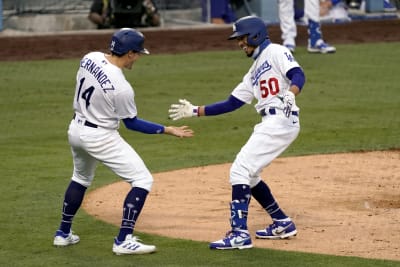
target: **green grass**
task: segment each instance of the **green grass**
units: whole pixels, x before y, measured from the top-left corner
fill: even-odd
[[[63,249],[52,248],[53,233],[59,225],[61,204],[65,188],[69,181],[72,170],[72,162],[65,132],[72,115],[72,103],[75,74],[79,59],[17,62],[0,62],[0,100],[1,122],[0,142],[1,150],[0,172],[2,181],[0,189],[0,266],[400,266],[400,262],[288,252],[266,249],[256,249],[241,251],[209,251],[206,243],[167,238],[139,233],[146,242],[156,244],[159,250],[155,255],[117,257],[111,254],[112,240],[119,228],[91,218],[82,210],[78,213],[74,222],[74,230],[82,236],[80,245]],[[296,58],[302,65],[307,76],[307,83],[297,102],[301,109],[301,132],[297,140],[282,156],[286,156],[366,150],[400,149],[399,82],[398,60],[400,56],[399,43],[383,44],[344,45],[338,46],[338,53],[333,55],[311,55],[301,48],[296,52]],[[151,136],[129,131],[122,127],[120,132],[142,157],[152,172],[219,163],[231,162],[249,136],[253,127],[260,119],[250,104],[233,113],[214,117],[181,120],[175,123],[167,119],[168,106],[179,98],[186,98],[194,104],[206,104],[226,98],[252,64],[240,51],[224,52],[204,52],[174,55],[155,55],[142,57],[133,70],[125,72],[128,80],[134,85],[140,118],[165,124],[188,125],[196,131],[195,138],[182,140],[167,136]],[[99,166],[94,184],[91,189],[120,180],[105,167]]]

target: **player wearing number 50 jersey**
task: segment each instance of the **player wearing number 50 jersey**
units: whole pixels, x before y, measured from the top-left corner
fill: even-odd
[[[237,41],[238,45],[254,62],[247,73],[226,100],[203,106],[192,105],[189,101],[181,99],[178,104],[172,104],[169,112],[171,118],[175,120],[188,117],[217,115],[236,110],[246,103],[250,104],[256,99],[255,109],[261,116],[261,122],[254,127],[253,133],[237,155],[230,169],[230,182],[232,186],[231,217],[231,229],[225,237],[209,244],[211,249],[243,249],[252,247],[251,237],[247,225],[247,216],[250,199],[252,195],[272,218],[272,224],[263,229],[256,232],[256,238],[271,239],[288,238],[297,234],[296,226],[279,206],[266,183],[260,177],[261,171],[285,150],[297,137],[300,129],[299,110],[295,102],[295,95],[299,94],[305,82],[305,77],[301,68],[289,50],[284,46],[270,42],[265,24],[259,17],[249,16],[240,19],[233,24],[233,33],[229,38]]]
[[[116,255],[127,254],[141,254],[150,253],[156,250],[155,246],[142,244],[133,234],[134,227],[145,202],[146,198],[152,187],[153,179],[151,174],[138,154],[117,132],[121,119],[128,129],[149,134],[167,134],[179,137],[189,137],[193,136],[193,131],[185,126],[178,127],[170,126],[165,126],[138,118],[133,89],[129,82],[125,79],[122,69],[130,69],[142,54],[149,54],[148,50],[144,48],[144,35],[134,29],[124,28],[113,34],[110,45],[110,55],[99,52],[91,52],[84,56],[80,63],[76,78],[76,89],[73,101],[74,114],[68,130],[68,137],[72,152],[74,168],[71,181],[65,193],[60,227],[56,232],[53,243],[56,246],[61,247],[75,244],[79,242],[79,237],[71,232],[72,220],[80,207],[87,189],[92,183],[98,162],[102,163],[132,186],[124,201],[120,231],[113,244],[112,250]]]

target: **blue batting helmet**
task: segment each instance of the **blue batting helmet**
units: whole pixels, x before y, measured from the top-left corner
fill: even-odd
[[[144,46],[144,42],[145,38],[143,34],[135,29],[127,28],[122,28],[113,34],[110,45],[110,51],[118,55],[122,55],[128,53],[126,52],[132,51],[141,53],[146,54],[150,54],[148,50]]]
[[[248,16],[238,19],[233,25],[233,34],[227,39],[232,40],[242,36],[247,35],[247,44],[258,47],[264,40],[268,38],[268,34],[266,25],[264,21],[260,18],[255,16]]]

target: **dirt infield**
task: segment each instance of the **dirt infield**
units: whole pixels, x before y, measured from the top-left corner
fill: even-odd
[[[276,159],[261,175],[267,182],[281,206],[295,220],[299,234],[291,240],[253,240],[256,247],[339,255],[386,259],[400,260],[399,242],[400,238],[400,151],[376,152],[308,156]],[[213,241],[219,239],[229,228],[229,204],[231,193],[231,188],[228,181],[230,164],[214,165],[154,174],[154,186],[136,226],[138,231],[172,237],[203,241]],[[96,190],[87,195],[83,207],[88,213],[100,219],[119,226],[121,217],[121,210],[126,193],[130,190],[130,186],[122,181]],[[255,230],[262,229],[272,221],[253,199],[249,209],[248,227],[253,237]]]
[[[323,155],[276,159],[264,172],[263,176],[268,183],[284,210],[295,219],[299,232],[298,236],[290,240],[267,241],[254,239],[254,246],[277,249],[387,259],[400,260],[399,242],[400,238],[400,151]],[[230,186],[228,180],[230,164],[223,164],[154,174],[155,184],[135,229],[140,231],[174,237],[205,241],[213,241],[220,238],[228,229]],[[0,33],[0,61],[79,58],[85,53],[94,50],[106,51],[112,30],[90,32],[50,34],[38,36],[8,36]],[[209,28],[171,29],[143,29],[146,39],[146,46],[153,54],[216,50],[237,49],[235,42],[230,42],[225,39],[232,30],[227,26]],[[385,21],[368,21],[334,25],[323,25],[324,39],[333,44],[400,41],[400,20],[387,20]],[[88,213],[102,220],[119,225],[123,199],[129,187],[126,183],[118,182],[93,191],[86,196],[83,207]],[[253,200],[250,207],[249,226],[251,233],[268,225],[271,221]],[[307,42],[306,27],[299,27],[297,42],[299,46],[305,46]],[[280,42],[280,31],[278,26],[270,26],[269,31],[272,42]],[[289,170],[281,166],[290,166]]]

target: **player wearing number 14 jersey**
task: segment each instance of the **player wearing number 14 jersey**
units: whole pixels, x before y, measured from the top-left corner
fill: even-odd
[[[121,226],[118,233],[113,242],[112,250],[116,255],[127,254],[144,254],[156,251],[156,246],[141,243],[138,238],[133,235],[135,224],[138,219],[148,194],[152,190],[153,178],[140,156],[120,135],[118,131],[120,120],[130,130],[137,131],[148,134],[167,134],[179,137],[193,137],[193,131],[185,126],[178,127],[172,126],[165,126],[139,118],[135,101],[133,88],[123,75],[123,69],[131,69],[133,65],[144,54],[149,54],[148,50],[144,48],[144,37],[142,33],[130,28],[124,28],[115,32],[112,36],[110,44],[110,53],[91,52],[84,56],[80,63],[76,78],[76,89],[73,101],[74,113],[68,129],[68,138],[72,153],[74,167],[71,180],[65,192],[60,226],[54,236],[53,246],[62,247],[77,244],[80,240],[79,236],[73,233],[71,228],[74,217],[81,205],[87,189],[93,181],[97,164],[102,163],[132,187],[126,196],[123,205]]]
[[[256,231],[255,237],[265,239],[273,239],[288,238],[297,234],[296,226],[292,220],[279,206],[266,183],[261,178],[261,172],[266,167],[286,149],[297,137],[300,129],[299,116],[299,109],[295,102],[295,95],[299,94],[305,82],[305,77],[301,68],[289,50],[284,46],[270,42],[265,24],[259,17],[249,16],[240,19],[233,24],[233,34],[228,38],[237,41],[238,45],[254,62],[247,73],[226,100],[203,106],[192,105],[189,101],[181,99],[178,104],[172,104],[169,113],[173,120],[198,116],[209,116],[218,115],[236,110],[246,103],[251,104],[254,99],[256,100],[255,109],[261,117],[261,122],[254,127],[253,133],[237,155],[230,169],[230,182],[232,186],[231,216],[230,220],[231,228],[225,237],[209,244],[210,249],[243,249],[252,247],[251,235],[248,230],[247,223],[248,206],[252,195],[272,218],[272,224],[261,230]]]

